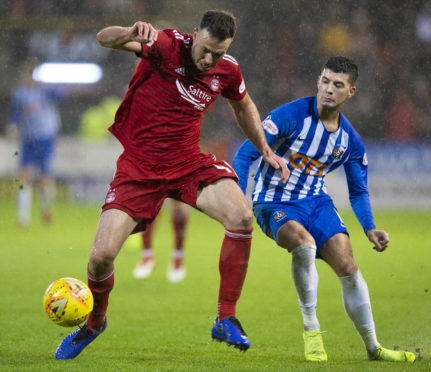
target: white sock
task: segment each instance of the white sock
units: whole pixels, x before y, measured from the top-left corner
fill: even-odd
[[[370,299],[367,285],[359,270],[355,274],[339,278],[341,284],[342,294],[345,311],[353,322],[355,327],[362,339],[367,350],[372,353],[376,353],[376,348],[379,344],[376,337],[375,329],[371,307]]]
[[[292,274],[298,297],[302,313],[305,331],[320,330],[320,325],[316,315],[317,298],[318,276],[315,264],[316,246],[312,244],[305,244],[292,249]]]
[[[184,257],[184,250],[180,249],[174,249],[172,252],[172,258],[175,259],[183,259]]]
[[[20,224],[27,225],[30,221],[31,210],[32,200],[32,187],[27,185],[24,185],[22,189],[19,190],[18,195],[17,201],[18,205],[18,221]]]
[[[154,256],[154,252],[152,248],[148,248],[150,249],[142,249],[141,252],[141,257],[144,258],[153,258]]]

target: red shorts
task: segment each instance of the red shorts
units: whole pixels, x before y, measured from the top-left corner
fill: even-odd
[[[144,231],[146,224],[151,222],[158,214],[165,199],[168,197],[181,201],[195,208],[196,208],[197,193],[201,188],[222,178],[231,178],[238,182],[238,178],[232,167],[226,161],[217,161],[210,158],[199,168],[177,179],[171,180],[157,180],[145,179],[140,172],[139,165],[135,158],[123,152],[117,162],[117,170],[113,180],[110,184],[110,188],[106,196],[102,210],[113,209],[119,209],[125,212],[139,222],[137,226],[133,232]]]

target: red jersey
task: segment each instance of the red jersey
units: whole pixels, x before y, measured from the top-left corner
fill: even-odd
[[[199,147],[200,135],[200,124],[204,113],[220,93],[228,99],[239,100],[245,96],[246,90],[238,62],[232,57],[226,54],[209,72],[200,72],[195,66],[191,58],[192,35],[179,33],[175,28],[158,32],[157,41],[143,45],[140,60],[134,72],[127,92],[116,114],[114,123],[109,129],[122,144],[125,150],[140,162],[140,168],[147,179],[176,179],[214,160],[211,155],[202,154]]]

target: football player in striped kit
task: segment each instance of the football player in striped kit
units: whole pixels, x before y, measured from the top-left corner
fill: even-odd
[[[362,139],[341,111],[345,102],[355,94],[358,68],[348,57],[331,57],[324,66],[318,79],[316,96],[303,98],[276,108],[262,122],[268,142],[276,154],[284,158],[291,172],[287,183],[280,183],[281,173],[263,161],[259,164],[252,196],[254,213],[258,223],[264,232],[292,254],[292,274],[302,312],[304,327],[305,359],[309,361],[327,361],[327,355],[324,348],[318,319],[316,315],[318,276],[315,264],[315,257],[321,258],[328,263],[335,272],[341,284],[344,307],[364,343],[370,359],[379,360],[415,362],[414,353],[383,348],[377,340],[368,289],[354,258],[348,232],[331,199],[327,192],[324,180],[326,174],[343,165],[346,174],[351,205],[367,237],[378,253],[388,248],[389,236],[385,231],[377,230],[374,224],[367,184],[367,158]],[[239,149],[234,160],[234,168],[239,177],[242,190],[246,191],[250,165],[261,156],[248,139]]]

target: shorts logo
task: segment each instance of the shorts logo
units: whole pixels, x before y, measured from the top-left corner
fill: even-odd
[[[279,130],[276,124],[271,120],[271,116],[266,117],[262,123],[263,129],[272,135],[277,135],[279,132]]]
[[[105,201],[106,203],[110,203],[114,201],[116,197],[116,196],[115,192],[110,190],[107,195]]]
[[[273,217],[275,221],[279,221],[282,220],[287,217],[285,213],[286,212],[280,211],[276,211],[275,213],[274,211]]]

